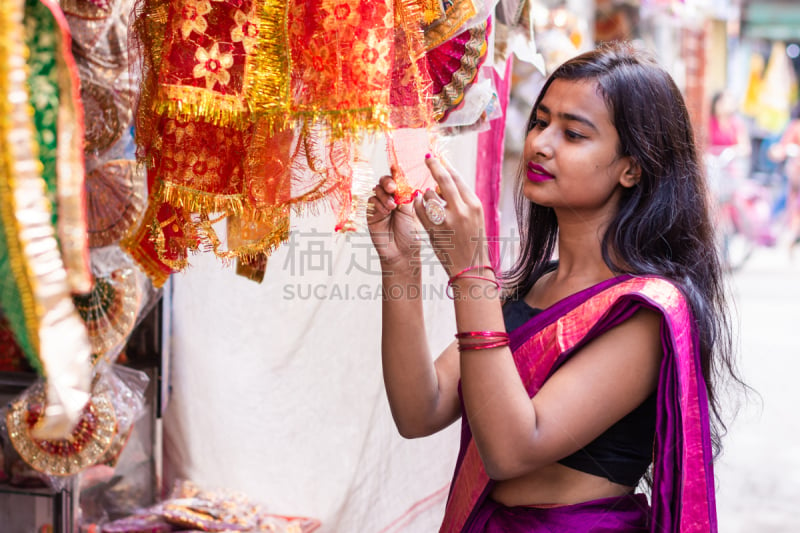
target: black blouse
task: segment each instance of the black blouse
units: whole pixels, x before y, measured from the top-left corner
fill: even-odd
[[[606,478],[613,482],[628,486],[636,486],[647,470],[652,458],[656,421],[656,394],[655,392],[640,405],[583,448],[557,462],[577,470]],[[523,324],[541,311],[528,305],[523,299],[507,301],[503,307],[503,313],[507,331],[510,332]]]

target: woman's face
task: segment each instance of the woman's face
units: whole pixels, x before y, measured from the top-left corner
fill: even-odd
[[[560,221],[566,216],[577,215],[588,220],[598,216],[608,221],[616,212],[621,188],[634,186],[639,178],[638,168],[632,158],[618,155],[619,138],[606,104],[600,95],[595,80],[570,81],[558,79],[551,84],[537,109],[533,126],[526,138],[523,155],[525,166],[523,194],[532,202],[555,209]]]

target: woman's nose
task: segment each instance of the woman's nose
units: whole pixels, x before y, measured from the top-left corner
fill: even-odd
[[[529,143],[530,149],[533,153],[541,157],[549,158],[553,156],[552,138],[546,127],[545,129],[537,131],[531,131],[528,135],[527,142]]]

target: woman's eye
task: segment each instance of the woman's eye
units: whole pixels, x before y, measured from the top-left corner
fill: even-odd
[[[541,119],[534,119],[532,122],[531,129],[544,129],[547,125],[546,121]]]
[[[578,139],[582,139],[585,137],[584,136],[576,132],[567,129],[565,133],[568,138],[577,140]]]

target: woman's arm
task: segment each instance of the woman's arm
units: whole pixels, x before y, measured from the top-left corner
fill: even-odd
[[[434,362],[429,351],[425,329],[419,272],[396,271],[384,274],[383,281],[384,291],[382,309],[382,357],[384,381],[393,417],[399,433],[408,439],[430,435],[448,426],[460,416],[460,407],[457,390],[459,377],[458,352],[453,342]]]
[[[419,243],[416,239],[419,229],[409,205],[397,206],[393,199],[397,184],[386,175],[375,188],[375,195],[370,198],[369,230],[381,263],[383,286],[382,317],[382,358],[384,381],[392,414],[401,435],[409,438],[429,435],[451,424],[460,414],[460,405],[457,394],[458,372],[458,352],[452,345],[434,362],[429,349],[424,320],[420,270],[412,259],[419,253]]]

